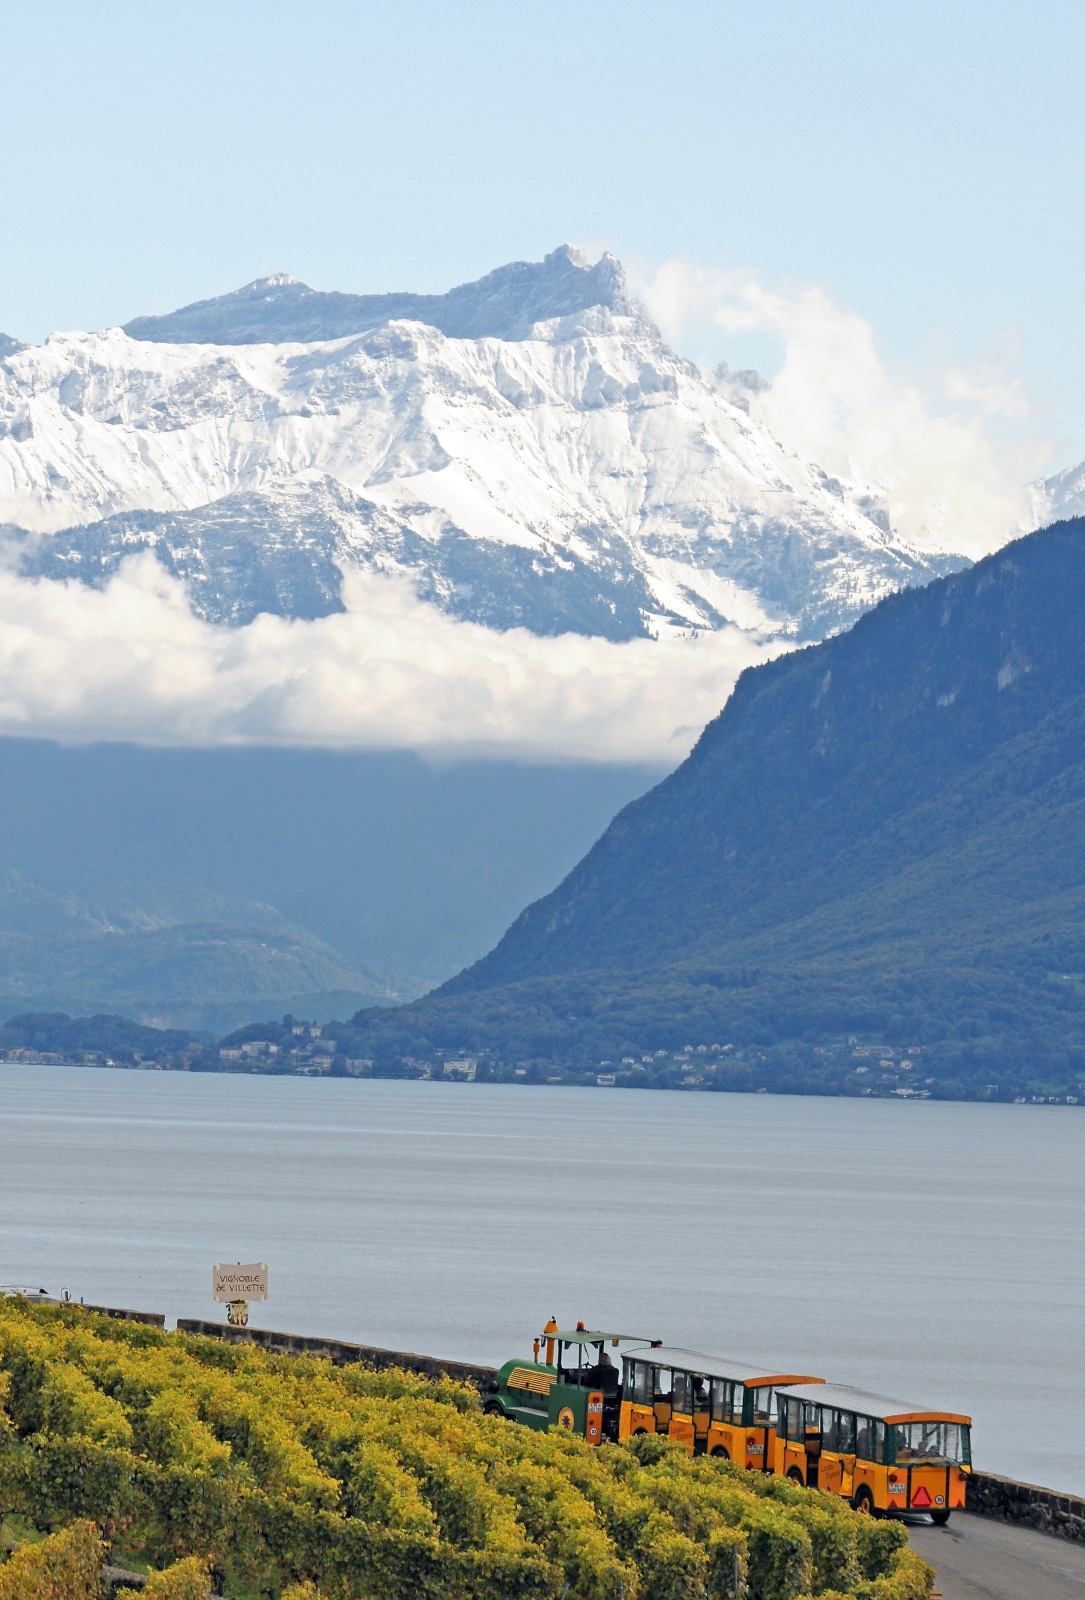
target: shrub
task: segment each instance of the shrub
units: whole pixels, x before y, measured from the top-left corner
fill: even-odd
[[[705,1593],[708,1567],[707,1553],[703,1547],[676,1530],[672,1520],[657,1513],[647,1522],[638,1544],[637,1565],[641,1575],[643,1600],[702,1600]]]
[[[829,1509],[823,1500],[821,1505],[810,1502],[789,1507],[789,1515],[803,1526],[810,1535],[813,1570],[812,1592],[816,1595],[836,1591],[851,1591],[859,1579],[857,1519],[842,1506]],[[869,1523],[876,1526],[872,1518],[868,1518]]]
[[[120,1588],[115,1600],[211,1600],[212,1589],[207,1562],[198,1558],[190,1557],[173,1564],[169,1568],[153,1573],[142,1590]]]
[[[750,1513],[745,1522],[747,1534],[749,1586],[755,1600],[795,1600],[811,1591],[813,1576],[812,1540],[803,1525],[774,1505],[762,1504]]]
[[[914,1551],[901,1547],[892,1557],[892,1570],[887,1576],[859,1584],[854,1593],[864,1600],[928,1600],[935,1576],[935,1570]]]
[[[710,1600],[738,1600],[745,1593],[748,1573],[746,1537],[739,1529],[725,1528],[716,1531],[709,1539],[707,1553],[707,1593]]]
[[[100,1576],[104,1558],[104,1547],[97,1528],[90,1522],[80,1522],[63,1531],[48,1537],[37,1543],[20,1545],[0,1569],[0,1600],[97,1600],[101,1592]]]
[[[783,1600],[838,1594],[856,1600],[925,1600],[931,1570],[905,1549],[903,1527],[858,1516],[839,1500],[707,1458],[692,1460],[669,1441],[651,1435],[601,1450],[560,1432],[538,1432],[483,1415],[476,1394],[465,1385],[287,1357],[97,1317],[80,1309],[0,1300],[0,1505],[47,1529],[81,1517],[98,1525],[119,1555],[157,1566],[145,1600],[207,1600],[209,1563],[224,1571],[231,1591],[266,1600],[472,1600],[487,1594],[510,1600]],[[90,1600],[99,1553],[69,1590],[46,1588],[46,1568],[99,1536],[83,1527],[19,1551],[0,1571],[0,1600]]]
[[[856,1524],[857,1554],[861,1577],[868,1580],[873,1580],[889,1574],[893,1565],[893,1558],[907,1543],[907,1532],[903,1524],[890,1520],[877,1520],[870,1516],[862,1516]]]

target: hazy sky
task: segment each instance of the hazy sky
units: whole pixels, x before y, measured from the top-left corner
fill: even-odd
[[[36,341],[55,328],[103,326],[217,293],[277,269],[324,288],[440,290],[513,258],[536,258],[564,240],[616,250],[643,280],[676,257],[700,267],[751,269],[769,286],[814,285],[872,322],[885,359],[913,371],[973,371],[1005,385],[1004,425],[1043,431],[1052,468],[1085,456],[1085,338],[1081,300],[1084,6],[1074,3],[938,0],[750,4],[581,0],[278,4],[0,3],[0,113],[4,142],[0,329]],[[765,330],[710,335],[708,313],[683,333],[690,352],[774,365],[774,342]]]

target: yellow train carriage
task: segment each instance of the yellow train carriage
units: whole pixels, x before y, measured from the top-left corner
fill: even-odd
[[[965,1507],[967,1477],[971,1470],[969,1416],[912,1405],[844,1385],[792,1385],[778,1392],[778,1420],[772,1447],[774,1472],[797,1482],[846,1497],[856,1509],[872,1512],[927,1511],[938,1525],[948,1521],[951,1511]]]
[[[751,1470],[772,1470],[772,1444],[776,1427],[776,1391],[781,1385],[819,1384],[818,1378],[776,1373],[726,1358],[678,1348],[657,1347],[624,1352],[618,1438],[625,1440],[637,1434],[662,1433],[684,1445],[691,1455],[704,1453],[731,1460]]]

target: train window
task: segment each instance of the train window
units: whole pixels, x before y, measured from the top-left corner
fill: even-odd
[[[652,1403],[651,1381],[652,1367],[646,1363],[626,1361],[628,1393],[626,1397],[635,1403],[647,1405]]]
[[[856,1431],[854,1414],[841,1411],[824,1409],[823,1413],[822,1430],[822,1445],[824,1449],[843,1454],[854,1454],[856,1446],[855,1437]]]
[[[654,1387],[655,1398],[663,1400],[670,1399],[672,1380],[672,1374],[669,1368],[658,1367],[653,1370],[655,1374]]]
[[[931,1420],[906,1424],[897,1424],[892,1429],[896,1463],[901,1463],[924,1460],[936,1460],[967,1463],[967,1428],[963,1429],[958,1425]]]
[[[802,1443],[805,1439],[805,1429],[804,1408],[801,1401],[794,1399],[787,1399],[784,1403],[785,1410],[782,1414],[782,1420],[785,1425],[787,1439]]]
[[[711,1416],[714,1421],[729,1423],[734,1422],[734,1384],[728,1380],[713,1378],[711,1382]]]
[[[692,1379],[690,1374],[676,1370],[673,1379],[673,1403],[675,1411],[689,1415],[692,1411]]]
[[[776,1416],[775,1401],[775,1392],[771,1386],[763,1386],[753,1390],[753,1416],[750,1420],[757,1423],[764,1424],[773,1422]]]
[[[885,1458],[886,1426],[884,1422],[859,1415],[857,1422],[856,1452],[861,1458],[883,1464]]]

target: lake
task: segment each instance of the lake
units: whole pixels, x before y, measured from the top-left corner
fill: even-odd
[[[36,1283],[99,1303],[224,1320],[210,1302],[211,1266],[218,1261],[268,1261],[270,1302],[253,1308],[253,1324],[495,1364],[531,1352],[531,1339],[551,1314],[818,1375],[973,1414],[976,1465],[1064,1490],[1085,1492],[1082,1360],[1085,1109],[408,1082],[169,1074],[0,1064],[0,1282]]]

